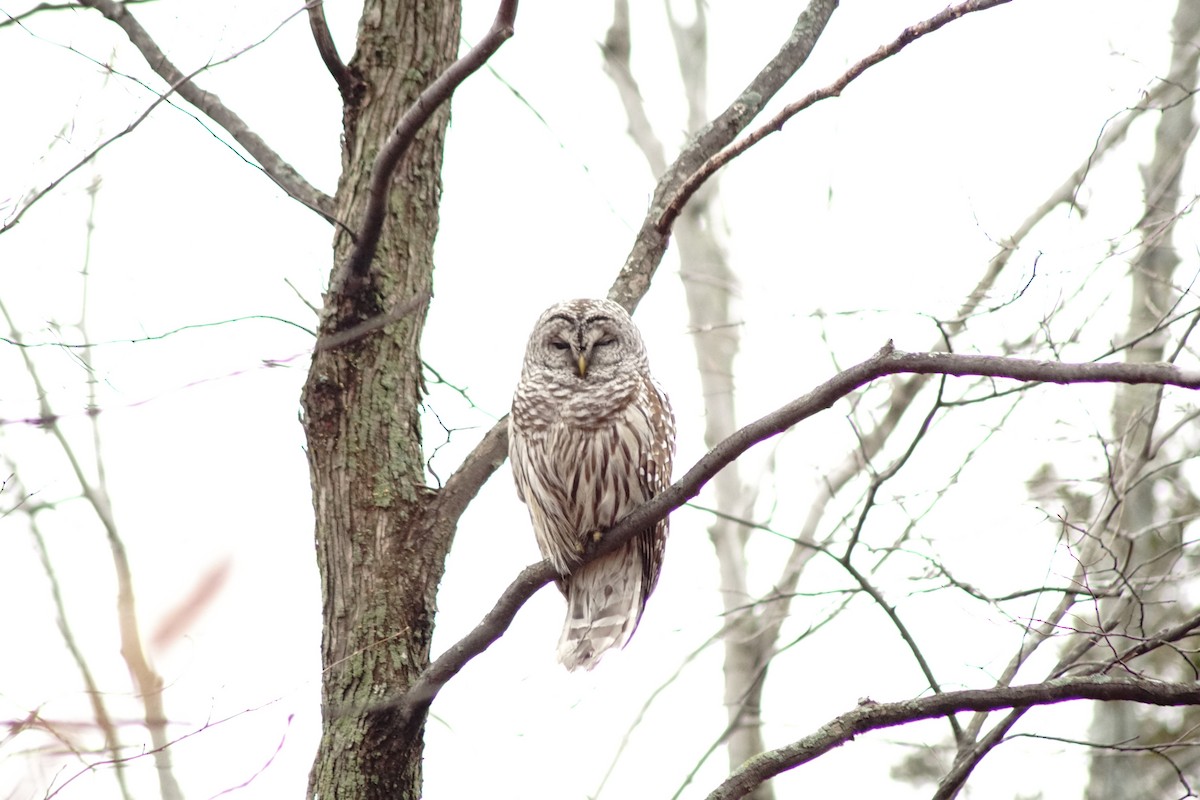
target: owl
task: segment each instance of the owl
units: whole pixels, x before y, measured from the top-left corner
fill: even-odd
[[[521,378],[515,393],[509,425],[509,455],[519,497],[527,505],[540,551],[562,575],[556,583],[567,600],[567,615],[557,649],[558,660],[569,670],[593,668],[607,649],[625,646],[634,632],[660,572],[668,530],[666,518],[638,533],[617,551],[579,566],[587,542],[670,485],[675,433],[673,416],[667,397],[652,378],[641,335],[624,308],[611,300],[579,299],[554,304],[541,315],[528,342]]]

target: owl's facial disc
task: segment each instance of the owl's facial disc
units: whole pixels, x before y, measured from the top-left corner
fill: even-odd
[[[617,349],[618,339],[613,330],[611,318],[594,316],[584,321],[577,330],[577,342],[572,346],[580,379],[587,378],[589,370],[594,367],[602,367],[617,363],[619,356]]]
[[[584,319],[575,320],[565,315],[555,315],[554,319],[568,324],[559,326],[548,339],[548,344],[567,358],[570,368],[581,380],[586,379],[593,367],[615,364],[619,358],[617,345],[619,341],[612,318],[602,315],[591,315]]]

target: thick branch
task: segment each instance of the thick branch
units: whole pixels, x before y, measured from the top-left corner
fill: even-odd
[[[881,377],[902,373],[919,373],[994,377],[1046,383],[1148,383],[1200,389],[1200,370],[1185,370],[1170,364],[1064,363],[1008,358],[937,353],[908,353],[895,350],[890,342],[869,359],[842,372],[809,393],[737,431],[707,453],[675,484],[619,521],[585,555],[582,563],[614,551],[635,535],[696,496],[713,476],[752,446],[778,434],[825,409],[857,389]],[[553,568],[545,561],[526,567],[476,627],[434,661],[404,696],[374,708],[398,708],[401,721],[411,725],[420,722],[439,691],[468,661],[485,650],[503,634],[519,609],[537,590],[557,576]],[[494,428],[477,451],[498,449],[499,436]],[[487,465],[480,461],[475,468],[486,469]]]
[[[1200,683],[1172,684],[1140,679],[1119,679],[1104,675],[1050,680],[1039,684],[951,692],[895,703],[865,702],[855,709],[836,718],[811,735],[786,746],[762,754],[746,763],[708,796],[708,800],[729,800],[742,797],[762,782],[790,769],[810,761],[866,732],[965,711],[990,711],[1052,704],[1074,700],[1128,701],[1164,706],[1200,705]]]
[[[227,131],[262,167],[267,174],[288,194],[333,223],[332,199],[311,185],[273,150],[236,114],[214,94],[201,89],[173,64],[123,3],[112,0],[80,0],[80,4],[94,9],[119,26],[157,74],[182,97]]]
[[[346,288],[346,280],[359,281],[366,275],[377,248],[387,210],[387,202],[393,175],[416,135],[438,107],[449,99],[460,84],[483,65],[513,34],[518,2],[514,0],[502,0],[492,25],[483,38],[464,56],[458,59],[424,90],[413,105],[406,111],[377,155],[373,168],[368,199],[353,250],[333,288],[335,294]]]
[[[952,21],[972,12],[984,10],[1006,3],[1011,0],[967,0],[941,12],[933,17],[904,29],[892,42],[882,46],[869,56],[860,60],[834,82],[785,107],[768,122],[729,148],[715,154],[688,177],[670,198],[656,224],[656,229],[663,234],[667,232],[682,209],[696,191],[719,169],[768,135],[780,130],[787,121],[801,111],[821,100],[840,95],[846,86],[871,67],[897,53],[913,41],[937,30]]]

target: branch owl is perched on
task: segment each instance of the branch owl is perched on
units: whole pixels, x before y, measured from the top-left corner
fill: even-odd
[[[558,303],[543,312],[530,338],[510,417],[509,453],[519,497],[527,505],[541,552],[564,577],[556,583],[567,599],[568,608],[557,657],[570,670],[594,667],[607,649],[624,646],[634,632],[660,572],[668,529],[666,518],[636,535],[619,549],[576,569],[588,538],[611,527],[626,514],[670,486],[675,431],[673,415],[667,397],[652,379],[641,335],[623,307],[610,300],[579,299]]]

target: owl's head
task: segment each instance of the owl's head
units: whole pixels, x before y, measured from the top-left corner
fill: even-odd
[[[564,382],[572,381],[602,383],[621,375],[628,375],[644,369],[646,360],[644,345],[640,333],[623,307],[608,299],[578,299],[558,303],[547,309],[539,319],[527,347],[525,367],[545,370]]]

